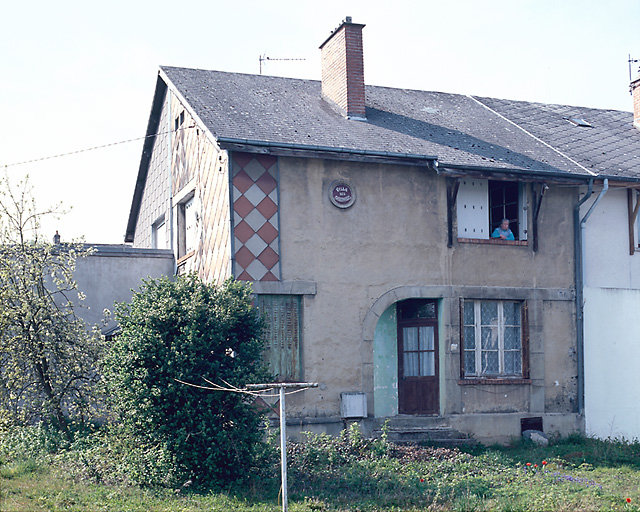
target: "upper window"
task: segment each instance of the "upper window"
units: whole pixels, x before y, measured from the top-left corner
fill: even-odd
[[[463,305],[461,335],[462,377],[499,378],[526,377],[526,339],[523,333],[526,322],[526,307],[523,302],[515,301],[485,300],[464,300]]]
[[[257,300],[257,306],[266,323],[264,334],[266,342],[264,357],[271,371],[278,381],[296,381],[300,379],[300,322],[301,296],[295,295],[258,295]]]
[[[167,249],[167,239],[166,226],[164,216],[163,216],[155,222],[152,227],[152,247],[159,249]]]
[[[180,258],[188,255],[196,249],[197,241],[197,225],[196,204],[193,195],[191,198],[178,204],[178,257]]]
[[[488,239],[500,229],[505,219],[509,221],[508,228],[513,235],[513,240],[527,240],[527,201],[525,184],[511,181],[498,181],[479,179],[461,179],[457,200],[458,238],[483,239]]]

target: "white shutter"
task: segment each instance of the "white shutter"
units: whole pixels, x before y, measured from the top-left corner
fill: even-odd
[[[488,239],[490,235],[489,230],[488,195],[488,180],[476,179],[461,179],[457,197],[457,210],[458,238]]]

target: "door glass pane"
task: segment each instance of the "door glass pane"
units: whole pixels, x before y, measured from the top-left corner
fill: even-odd
[[[419,328],[420,342],[420,350],[434,350],[434,328],[431,326],[422,326]]]
[[[498,317],[498,303],[495,301],[483,301],[481,304],[481,321],[482,325],[497,325]]]
[[[420,352],[420,376],[435,376],[435,352]]]
[[[417,319],[436,319],[436,305],[433,301],[421,299],[410,299],[401,302],[399,306],[399,315],[402,320]]]
[[[405,352],[403,356],[404,372],[404,377],[410,377],[419,376],[419,352],[411,352],[407,353]]]
[[[404,327],[403,330],[403,347],[404,351],[415,351],[419,350],[418,337],[418,327]]]
[[[496,374],[499,372],[498,351],[489,351],[483,350],[481,355],[482,367],[482,374]]]

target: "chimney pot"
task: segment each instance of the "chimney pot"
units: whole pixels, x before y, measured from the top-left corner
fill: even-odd
[[[353,23],[351,16],[347,16],[342,23],[321,45],[322,77],[322,95],[324,99],[335,105],[344,113],[347,118],[366,121],[364,71],[363,59],[362,28],[366,25]]]

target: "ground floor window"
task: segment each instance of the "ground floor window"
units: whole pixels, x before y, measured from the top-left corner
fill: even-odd
[[[462,304],[461,347],[461,373],[464,378],[472,377],[479,378],[498,378],[527,377],[526,303],[519,301],[493,300],[464,300]]]
[[[300,362],[301,314],[301,295],[258,295],[256,304],[266,323],[264,335],[266,342],[264,357],[269,366],[270,371],[274,374],[278,381],[299,381],[301,377]]]

